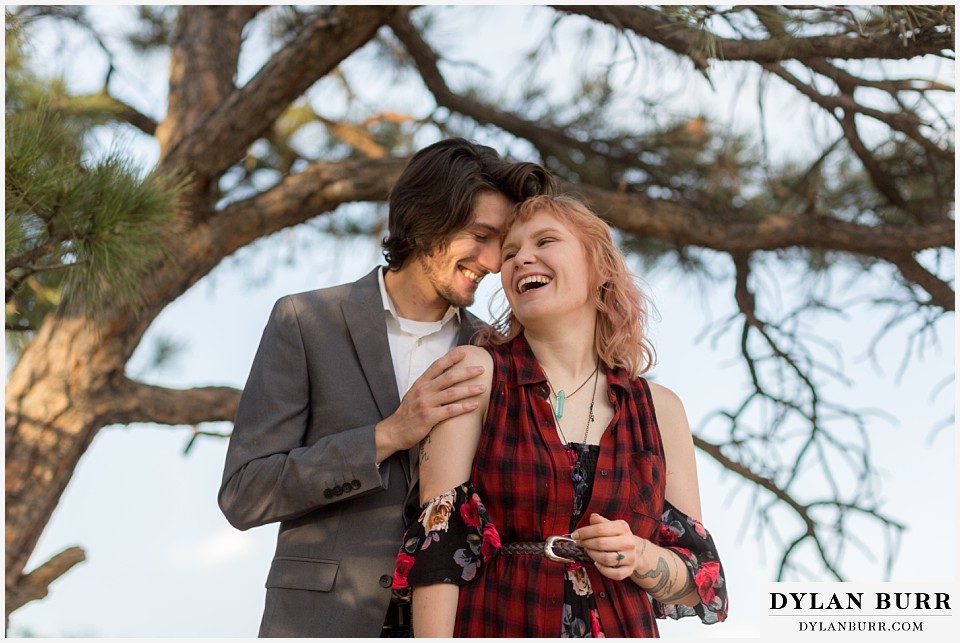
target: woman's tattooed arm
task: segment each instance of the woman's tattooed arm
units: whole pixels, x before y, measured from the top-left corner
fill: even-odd
[[[653,553],[656,557],[652,567],[645,574],[635,569],[632,576],[635,582],[644,589],[654,598],[664,603],[671,603],[676,602],[691,592],[695,587],[688,568],[677,555],[666,549],[656,547],[660,552]],[[646,539],[641,539],[642,544],[638,557],[643,561],[648,542]]]

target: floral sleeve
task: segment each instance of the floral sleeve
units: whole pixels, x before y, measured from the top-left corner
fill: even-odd
[[[424,504],[419,519],[408,527],[398,554],[392,588],[400,597],[407,597],[412,587],[441,583],[463,585],[473,580],[480,571],[484,563],[490,560],[500,546],[500,538],[472,484],[468,481]]]
[[[658,618],[678,619],[689,616],[697,616],[706,625],[726,620],[728,609],[728,600],[725,576],[718,552],[711,536],[700,522],[688,516],[666,502],[655,544],[674,551],[681,558],[689,570],[699,592],[700,604],[693,607],[675,604],[665,604],[653,599],[654,612]]]

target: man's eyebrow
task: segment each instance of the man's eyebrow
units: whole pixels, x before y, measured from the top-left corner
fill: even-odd
[[[489,232],[495,234],[500,234],[501,232],[500,228],[498,228],[490,224],[482,222],[473,222],[469,227],[476,229],[481,229]]]

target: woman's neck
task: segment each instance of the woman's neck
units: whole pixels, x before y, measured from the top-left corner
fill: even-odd
[[[597,356],[595,344],[595,335],[596,329],[595,320],[588,325],[580,324],[573,327],[561,328],[552,324],[550,329],[524,328],[524,335],[542,369],[547,373],[548,377],[565,382],[582,379],[597,367]]]

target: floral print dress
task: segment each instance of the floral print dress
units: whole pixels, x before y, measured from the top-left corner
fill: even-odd
[[[619,368],[606,373],[615,414],[599,445],[562,444],[554,429],[542,374],[522,336],[503,347],[490,347],[495,366],[494,391],[470,480],[423,505],[419,520],[409,527],[399,551],[393,586],[396,593],[409,596],[409,587],[450,582],[461,586],[455,636],[550,637],[659,636],[655,618],[697,616],[706,624],[725,620],[727,608],[725,579],[712,538],[700,524],[665,502],[662,452],[647,385],[641,380],[630,381]],[[631,581],[613,581],[600,575],[593,564],[552,562],[541,556],[501,554],[501,542],[542,542],[547,535],[568,533],[587,523],[590,512],[628,521],[633,532],[677,553],[692,572],[702,601],[695,607],[659,604]]]

